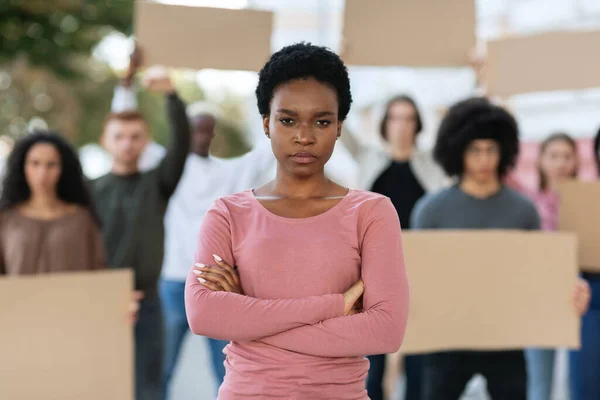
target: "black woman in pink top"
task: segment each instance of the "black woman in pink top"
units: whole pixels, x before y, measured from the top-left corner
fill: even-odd
[[[324,168],[332,153],[351,103],[350,84],[346,68],[339,57],[326,48],[302,43],[286,47],[274,54],[261,71],[256,92],[264,129],[278,163],[276,178],[264,186],[219,199],[203,219],[196,256],[197,263],[188,276],[186,291],[186,308],[191,330],[197,334],[232,341],[226,348],[226,376],[219,392],[219,400],[264,399],[304,399],[367,400],[365,381],[369,365],[365,355],[396,352],[401,345],[406,327],[409,299],[398,215],[389,198],[369,192],[345,188],[326,178]]]

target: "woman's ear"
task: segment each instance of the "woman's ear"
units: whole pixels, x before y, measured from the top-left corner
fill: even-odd
[[[270,134],[269,129],[270,119],[268,115],[263,115],[263,127],[265,134],[268,138],[270,138]]]

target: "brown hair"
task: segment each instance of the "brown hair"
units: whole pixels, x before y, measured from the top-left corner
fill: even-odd
[[[550,144],[559,141],[565,142],[570,146],[577,157],[577,143],[572,137],[567,134],[563,132],[559,132],[551,135],[544,140],[540,145],[540,149],[538,159],[538,164],[539,190],[542,191],[546,190],[548,186],[547,180],[542,170],[539,162],[542,156],[547,149]],[[571,177],[574,178],[578,175],[578,168],[576,167]]]
[[[389,118],[390,109],[394,104],[399,103],[406,103],[410,104],[413,108],[415,112],[416,126],[415,137],[415,141],[418,134],[422,131],[423,127],[421,115],[419,110],[414,100],[410,96],[406,95],[397,95],[388,101],[386,105],[385,113],[381,121],[380,126],[380,134],[383,139],[387,142],[387,122]]]
[[[139,121],[144,123],[148,128],[148,121],[142,113],[138,111],[132,110],[133,111],[114,112],[109,114],[105,119],[103,128],[105,129],[109,122],[113,121],[113,120],[129,122],[134,121]]]

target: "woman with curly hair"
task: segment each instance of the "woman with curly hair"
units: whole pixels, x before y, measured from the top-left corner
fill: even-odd
[[[326,48],[300,43],[277,51],[261,70],[256,94],[265,132],[278,164],[275,179],[263,186],[219,199],[203,219],[196,259],[197,265],[188,276],[186,291],[186,308],[191,330],[196,334],[232,341],[226,348],[226,376],[219,392],[219,400],[232,400],[249,398],[367,400],[365,381],[369,364],[366,355],[396,352],[403,340],[408,314],[408,289],[398,216],[390,200],[382,195],[343,187],[325,178],[325,165],[330,158],[351,104],[350,84],[347,70],[340,58]]]
[[[540,219],[535,206],[529,199],[502,183],[508,171],[515,163],[519,148],[518,127],[516,121],[507,111],[483,98],[473,98],[458,103],[450,108],[440,126],[434,153],[436,159],[448,175],[459,179],[457,184],[438,193],[426,197],[418,203],[412,216],[413,229],[485,229],[540,230]],[[492,399],[524,400],[527,396],[527,373],[524,352],[520,350],[500,350],[496,351],[447,351],[430,354],[425,357],[423,375],[424,400],[457,400],[472,376],[479,373],[487,377],[487,387]],[[579,284],[576,291],[575,308],[581,314],[587,306],[589,294],[585,284]]]
[[[51,132],[36,132],[28,135],[18,141],[8,158],[0,201],[0,274],[17,275],[101,269],[106,267],[104,248],[100,232],[98,219],[75,151],[59,134]]]

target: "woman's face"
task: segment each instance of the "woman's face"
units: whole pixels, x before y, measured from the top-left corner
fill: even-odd
[[[284,172],[297,178],[305,178],[324,173],[324,166],[332,155],[337,137],[340,135],[342,124],[338,119],[338,103],[336,91],[332,88],[312,78],[289,81],[277,87],[270,105],[270,115],[263,119],[264,131],[270,135],[273,152],[279,164],[279,171]]]
[[[574,148],[566,140],[555,140],[547,144],[547,145],[540,157],[540,168],[545,177],[550,181],[559,182],[573,177],[576,172],[578,164],[577,155]]]
[[[32,193],[45,194],[52,194],[56,193],[56,189],[61,175],[61,157],[59,152],[53,144],[47,143],[39,143],[32,146],[27,153],[25,160],[24,170],[26,181]]]
[[[387,140],[391,147],[403,149],[414,146],[417,127],[417,114],[415,108],[409,102],[403,101],[397,101],[390,106],[388,112],[388,117],[386,123],[386,134]]]

